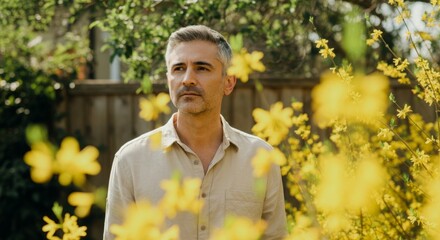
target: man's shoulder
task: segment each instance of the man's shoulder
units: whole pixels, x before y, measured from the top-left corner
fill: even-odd
[[[145,151],[149,151],[151,150],[152,138],[155,134],[162,132],[163,127],[159,127],[143,134],[135,138],[130,140],[121,146],[117,152],[116,151],[116,155],[122,155],[129,154],[133,152]]]

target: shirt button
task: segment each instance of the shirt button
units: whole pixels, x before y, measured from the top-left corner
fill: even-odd
[[[201,196],[203,197],[201,198],[203,198],[207,197],[206,196],[205,192],[204,194],[203,192]]]
[[[194,165],[198,165],[199,163],[199,161],[195,160],[193,163]]]
[[[206,228],[207,227],[203,225],[202,227],[201,225],[201,229],[203,232]]]

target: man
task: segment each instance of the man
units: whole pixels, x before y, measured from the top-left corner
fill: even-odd
[[[104,239],[112,239],[109,229],[111,224],[121,224],[123,216],[122,212],[130,203],[146,199],[155,204],[163,197],[163,192],[160,188],[160,181],[170,179],[174,171],[179,171],[184,177],[201,178],[200,198],[204,201],[203,207],[199,214],[181,214],[166,224],[178,224],[180,232],[180,239],[186,240],[197,239],[207,239],[216,228],[221,228],[227,215],[244,216],[256,221],[262,219],[268,223],[263,239],[281,239],[286,234],[283,190],[279,167],[272,167],[266,179],[266,192],[261,195],[255,193],[255,179],[252,172],[251,160],[259,148],[272,149],[267,143],[256,137],[245,133],[231,127],[220,114],[223,96],[231,94],[236,83],[236,77],[226,75],[232,56],[230,46],[221,34],[207,27],[198,25],[181,28],[170,36],[166,52],[167,76],[171,100],[178,110],[164,126],[143,135],[127,143],[116,153],[110,177],[104,233]],[[152,134],[162,133],[161,149],[151,149],[150,144]]]

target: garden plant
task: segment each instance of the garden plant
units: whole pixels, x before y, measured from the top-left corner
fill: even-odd
[[[345,16],[338,46],[346,55],[340,56],[334,40],[320,34],[317,18],[308,17],[310,28],[315,30],[313,41],[315,49],[331,66],[321,75],[320,82],[312,91],[313,114],[305,113],[301,102],[294,99],[289,103],[276,102],[265,108],[253,109],[255,124],[251,132],[268,141],[274,147],[273,151],[260,151],[252,160],[255,178],[263,177],[272,164],[279,165],[282,171],[285,189],[288,235],[285,239],[440,239],[440,151],[438,111],[440,100],[440,79],[439,58],[434,51],[438,46],[440,1],[431,0],[421,16],[422,26],[413,27],[411,6],[402,0],[388,0],[389,12],[396,15],[394,21],[403,27],[405,49],[400,49],[388,41],[376,18],[354,6]],[[50,198],[53,212],[38,213],[43,226],[40,230],[49,239],[80,239],[87,236],[88,228],[80,223],[80,219],[88,215],[93,205],[101,204],[102,192],[88,185],[86,175],[99,174],[100,166],[96,160],[100,151],[90,145],[82,149],[76,139],[71,137],[50,138],[43,128],[28,126],[32,122],[42,123],[38,117],[35,121],[27,121],[4,132],[10,136],[27,131],[29,150],[20,137],[21,157],[30,168],[30,180],[21,184],[46,189],[54,195]],[[178,239],[178,225],[164,230],[163,224],[167,218],[172,218],[180,211],[197,212],[203,204],[198,197],[200,179],[183,179],[178,174],[159,185],[165,192],[164,198],[156,206],[148,202],[139,203],[128,209],[123,224],[112,226],[111,231],[120,239]],[[30,107],[20,109],[21,99],[13,94],[25,87],[25,81],[17,86],[13,83],[22,78],[41,79],[32,88],[37,97],[44,97],[50,105],[55,97],[52,78],[62,76],[43,67],[36,69],[26,60],[2,54],[0,60],[7,66],[0,74],[2,88],[7,87],[9,91],[2,91],[4,101],[10,103],[0,114],[10,111],[34,116]],[[168,28],[158,30],[160,35],[148,35],[151,31],[141,30],[145,35],[136,35],[137,31],[133,29],[133,39],[116,34],[110,43],[114,44],[115,54],[125,55],[128,66],[127,79],[143,78],[143,91],[148,91],[161,70],[155,66],[157,60],[136,54],[155,54],[148,44],[135,45],[139,39],[148,39],[152,44],[169,35]],[[237,75],[242,82],[253,81],[262,94],[262,86],[252,73],[265,71],[263,52],[247,50],[246,34],[240,33],[231,38],[234,55],[229,73]],[[222,229],[212,233],[211,239],[259,239],[265,227],[264,221],[255,223],[238,216],[230,216]],[[150,95],[140,103],[140,116],[149,122],[163,113],[169,114],[169,97],[163,93],[156,96]],[[427,120],[408,102],[402,102],[390,91],[392,83],[407,86],[414,98],[429,107],[435,118]],[[108,19],[117,18],[122,21],[140,21],[136,12],[119,12],[109,6],[106,20],[98,21],[93,25],[109,30],[119,29]],[[175,2],[189,7],[188,15],[216,14],[201,7],[202,3]],[[176,18],[165,19],[164,25],[174,26],[173,20],[180,19],[183,25],[200,19],[185,22],[187,15]],[[373,69],[367,56],[392,56],[378,60]],[[62,192],[58,187],[70,189],[63,200],[58,192],[50,191],[52,186]],[[272,36],[280,36],[270,31],[266,40],[270,46]],[[10,72],[32,74],[19,78]],[[5,142],[3,155],[12,151]],[[15,71],[17,66],[23,67],[26,71]],[[314,132],[315,126],[326,131]],[[261,184],[255,187],[257,191],[265,186]],[[124,22],[121,31],[130,25]],[[26,168],[22,166],[17,168],[26,173]],[[124,41],[132,41],[133,45],[126,45]],[[383,55],[381,51],[388,51],[390,55]],[[61,142],[58,147],[50,142]],[[155,1],[146,1],[153,7]],[[240,4],[236,3],[236,9],[240,10]],[[121,4],[116,1],[107,4]]]

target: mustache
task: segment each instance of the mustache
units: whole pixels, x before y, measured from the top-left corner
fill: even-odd
[[[200,89],[194,86],[185,86],[181,88],[177,91],[177,96],[181,96],[185,94],[190,93],[199,95],[203,95],[204,94],[203,90]]]

